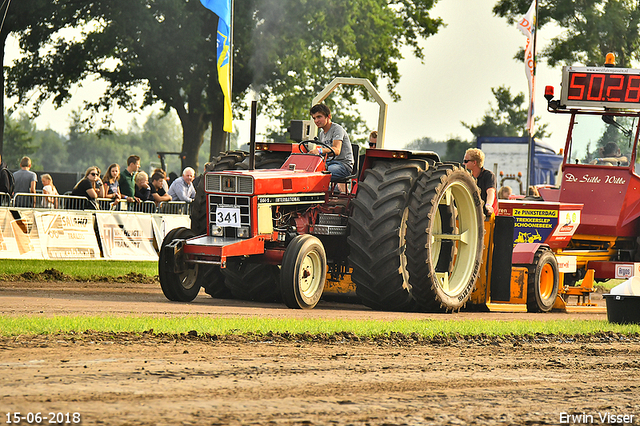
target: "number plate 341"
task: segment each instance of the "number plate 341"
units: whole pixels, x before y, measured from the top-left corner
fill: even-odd
[[[218,206],[216,210],[216,226],[229,227],[240,228],[240,208],[234,207],[222,207]]]

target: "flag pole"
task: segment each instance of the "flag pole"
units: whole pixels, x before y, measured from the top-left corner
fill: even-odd
[[[532,34],[533,38],[532,43],[533,48],[532,53],[533,58],[532,69],[532,84],[530,96],[530,102],[528,112],[531,116],[527,118],[529,122],[528,131],[529,140],[528,149],[528,158],[527,189],[527,196],[529,187],[533,184],[535,174],[534,165],[535,146],[534,131],[534,117],[535,111],[534,107],[535,93],[535,79],[537,63],[536,52],[537,31],[538,17],[538,0],[535,0],[535,13],[532,25]]]
[[[232,97],[233,77],[233,67],[234,63],[233,59],[234,45],[234,10],[235,0],[231,0],[230,5],[230,36],[229,59],[229,92],[230,90],[229,96]],[[226,150],[229,151],[231,150],[230,145],[231,133],[226,134]]]

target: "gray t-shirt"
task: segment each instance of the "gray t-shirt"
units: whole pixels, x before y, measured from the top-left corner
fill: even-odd
[[[334,140],[342,140],[341,153],[337,155],[333,161],[341,162],[349,166],[352,171],[354,162],[351,145],[348,134],[343,127],[333,122],[329,130],[326,134],[324,130],[320,129],[319,138],[320,141],[325,143],[330,146],[332,146]]]
[[[36,173],[28,170],[21,169],[15,172],[14,171],[15,186],[14,193],[30,193],[31,182],[37,182],[37,177]]]

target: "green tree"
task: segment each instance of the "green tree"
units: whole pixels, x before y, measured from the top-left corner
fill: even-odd
[[[447,153],[443,160],[450,161],[461,162],[467,149],[475,147],[475,143],[472,141],[465,141],[458,138],[451,138],[446,142],[447,146]]]
[[[5,117],[4,122],[4,144],[6,151],[2,158],[10,169],[19,169],[20,159],[24,156],[30,156],[35,152],[37,148],[34,144],[34,139],[32,133],[32,128],[28,119],[22,119],[16,120],[9,117]],[[39,169],[40,165],[32,161],[34,169]]]
[[[564,30],[560,35],[551,39],[549,46],[540,51],[538,55],[547,59],[549,65],[554,66],[558,64],[573,65],[577,64],[594,65],[603,65],[606,54],[611,51],[616,54],[618,66],[629,67],[632,61],[640,60],[640,0],[557,0],[551,1],[540,0],[538,30],[549,24],[555,24]],[[506,18],[509,23],[514,23],[524,15],[531,4],[531,0],[499,0],[493,8],[494,15]],[[522,61],[523,55],[522,50],[516,57]]]
[[[446,157],[447,151],[447,143],[440,141],[435,141],[429,137],[422,137],[424,138],[414,140],[406,145],[406,148],[411,150],[430,151],[436,152],[442,158]]]
[[[28,30],[18,34],[27,55],[8,70],[10,92],[25,100],[37,89],[44,97],[55,95],[54,102],[59,105],[69,99],[71,85],[89,76],[107,80],[108,87],[102,99],[87,106],[99,111],[117,105],[133,111],[140,107],[132,93],[132,87],[142,87],[144,91],[142,106],[161,102],[166,110],[175,109],[183,129],[182,148],[186,165],[197,166],[197,157],[207,127],[212,124],[211,140],[214,154],[224,148],[222,99],[217,79],[215,50],[217,18],[197,1],[177,0],[111,0],[91,3],[92,25],[83,26],[83,37],[70,38],[60,33],[34,38]],[[234,32],[233,94],[236,116],[240,117],[246,106],[243,102],[250,88],[257,89],[266,114],[283,126],[291,118],[307,117],[311,99],[335,76],[366,77],[375,84],[385,83],[395,100],[399,96],[392,90],[400,78],[397,65],[403,46],[410,46],[417,57],[423,57],[418,41],[437,32],[443,22],[428,15],[436,0],[325,0],[320,8],[316,2],[292,0],[246,0],[235,9]],[[345,122],[355,98],[356,89],[347,87],[327,101]]]
[[[411,150],[432,151],[437,152],[440,157],[441,161],[451,161],[460,162],[463,157],[466,150],[474,146],[474,142],[465,141],[459,138],[451,138],[445,141],[434,141],[428,137],[414,140],[404,147]]]
[[[161,113],[151,114],[141,126],[135,120],[127,131],[111,131],[107,129],[95,130],[81,119],[81,111],[77,110],[73,112],[68,138],[65,144],[69,159],[66,171],[83,171],[90,166],[97,166],[103,171],[112,163],[118,163],[122,168],[126,167],[126,160],[130,154],[140,155],[142,169],[148,172],[160,165],[157,152],[161,151],[170,152],[179,152],[181,141],[180,127],[177,122],[174,115]],[[172,163],[175,169],[180,169],[179,165]],[[170,160],[179,160],[177,156]]]
[[[72,172],[77,170],[69,169],[69,157],[66,144],[66,138],[51,129],[40,130],[36,130],[34,125],[32,133],[34,144],[38,148],[31,157],[34,164],[38,165],[38,170],[42,170],[50,172]]]
[[[70,27],[86,21],[93,4],[92,2],[77,0],[20,0],[18,1],[3,1],[0,7],[0,13],[2,25],[0,25],[0,64],[4,64],[4,49],[8,38],[10,34],[20,35],[21,47],[26,50],[29,46],[40,45],[40,40],[49,40],[52,35],[62,29]],[[4,140],[3,133],[5,129],[4,122],[5,117],[0,114],[0,155],[4,149]],[[0,88],[5,89],[5,74],[0,72]],[[0,111],[5,111],[4,96],[0,96]],[[42,83],[46,85],[46,80]]]
[[[489,109],[482,118],[479,124],[473,125],[462,122],[462,124],[472,132],[475,138],[485,136],[527,136],[526,124],[527,118],[528,106],[525,102],[525,95],[521,92],[515,96],[512,95],[509,88],[501,85],[500,87],[491,89],[496,101],[496,106]],[[542,124],[536,117],[536,131],[534,136],[538,138],[543,138],[551,135],[546,130],[548,124]]]

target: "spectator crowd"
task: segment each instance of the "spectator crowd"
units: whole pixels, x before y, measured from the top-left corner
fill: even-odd
[[[100,167],[94,166],[87,168],[82,179],[77,182],[71,191],[65,194],[87,198],[84,208],[93,209],[99,209],[98,199],[107,200],[114,206],[121,201],[139,204],[147,201],[152,202],[157,206],[164,202],[175,201],[192,202],[195,197],[195,190],[193,183],[195,176],[195,170],[190,167],[185,168],[181,176],[174,179],[170,182],[165,171],[157,167],[150,176],[144,171],[140,171],[140,156],[132,155],[128,157],[126,167],[121,169],[117,163],[110,164],[102,176]],[[23,157],[20,162],[20,169],[15,172],[11,173],[0,155],[0,192],[12,197],[17,194],[36,194],[37,175],[30,170],[32,165],[29,157]],[[50,174],[41,174],[43,196],[39,202],[42,207],[57,208],[59,200],[57,190]],[[27,207],[35,205],[35,197],[20,197],[20,202],[26,205],[18,207]]]

